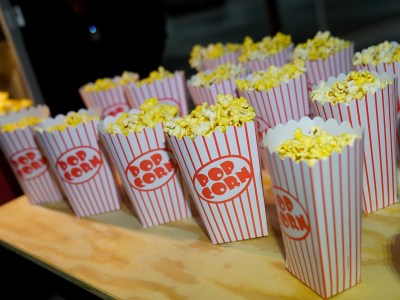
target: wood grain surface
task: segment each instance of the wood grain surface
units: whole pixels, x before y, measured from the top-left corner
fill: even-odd
[[[126,206],[122,210],[83,219],[76,218],[65,202],[38,206],[30,205],[24,195],[0,207],[0,241],[15,251],[95,292],[105,298],[120,299],[307,299],[322,299],[285,269],[284,250],[268,176],[264,174],[264,180],[266,208],[269,222],[269,236],[245,241],[213,245],[205,233],[198,216],[184,220],[144,229]],[[400,203],[362,217],[362,260],[360,284],[337,295],[332,299],[400,299]]]

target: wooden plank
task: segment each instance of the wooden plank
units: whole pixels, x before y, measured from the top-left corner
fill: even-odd
[[[76,218],[64,201],[50,205],[34,206],[29,204],[24,195],[0,207],[0,239],[7,247],[12,248],[47,268],[51,269],[86,288],[96,290],[97,294],[119,299],[300,299],[322,299],[285,270],[284,250],[268,178],[264,181],[270,236],[226,244],[212,245],[202,228],[198,217],[144,229],[126,207],[119,211],[83,219]],[[361,273],[362,283],[338,295],[333,299],[399,299],[400,291],[400,203],[362,218],[362,262]]]

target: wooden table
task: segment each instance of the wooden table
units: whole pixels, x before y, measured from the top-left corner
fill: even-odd
[[[39,206],[30,205],[24,195],[0,207],[0,242],[7,247],[104,298],[131,299],[322,299],[294,277],[285,269],[283,245],[269,182],[264,181],[270,236],[232,243],[213,245],[203,230],[198,217],[150,228],[143,229],[131,212],[127,209],[83,219],[76,218],[64,202]],[[362,218],[362,264],[361,271],[362,283],[338,295],[332,299],[400,299],[400,203]]]

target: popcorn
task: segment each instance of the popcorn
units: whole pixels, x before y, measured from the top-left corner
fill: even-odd
[[[217,96],[217,103],[208,107],[207,103],[198,106],[187,116],[164,123],[164,131],[168,133],[171,136],[175,136],[180,139],[185,136],[191,139],[195,139],[198,136],[210,136],[212,132],[217,131],[225,132],[229,126],[236,126],[241,127],[246,121],[254,121],[255,116],[255,112],[253,107],[249,105],[248,100],[242,97],[236,99],[231,95],[223,95],[221,94]]]
[[[329,56],[333,55],[334,53],[349,47],[351,43],[348,41],[334,37],[331,35],[330,31],[323,31],[325,32],[318,31],[313,39],[308,39],[305,43],[301,43],[296,46],[294,50],[293,57],[295,59],[310,60],[325,59]]]
[[[82,113],[84,112],[76,113],[78,112],[73,112],[69,114],[64,118],[62,123],[60,124],[55,125],[48,128],[47,131],[52,132],[59,130],[61,131],[65,129],[70,126],[75,127],[82,123],[88,123],[92,121],[93,120],[99,120],[99,116],[94,116],[88,113]]]
[[[7,92],[0,92],[0,115],[2,114],[6,114],[11,112],[15,112],[29,107],[33,105],[33,104],[32,100],[28,99],[10,99],[9,97],[9,93]]]
[[[334,136],[317,126],[312,126],[308,135],[303,134],[301,127],[295,130],[293,139],[286,140],[274,150],[283,158],[289,157],[297,162],[304,160],[312,167],[317,160],[325,158],[334,152],[341,153],[343,147],[347,145],[352,145],[356,138],[361,139],[361,136],[356,134],[344,133],[338,136]]]
[[[282,82],[289,82],[293,78],[297,78],[306,71],[303,61],[298,59],[291,63],[286,64],[282,67],[271,66],[265,71],[260,71],[254,72],[251,79],[236,79],[236,84],[239,89],[249,91],[255,90],[260,91],[267,91],[274,87],[278,87]]]
[[[146,127],[154,128],[157,124],[161,122],[165,122],[171,120],[176,117],[179,111],[178,107],[159,102],[157,98],[151,98],[144,101],[140,108],[140,112],[132,114],[127,113],[123,113],[117,118],[115,123],[110,123],[107,125],[106,132],[113,134],[121,133],[127,135],[131,132],[141,132]]]
[[[390,64],[393,62],[400,62],[400,45],[396,42],[391,42],[385,41],[379,44],[371,46],[367,48],[360,52],[355,53],[352,61],[353,65],[361,64],[362,65],[372,64],[376,66],[380,63],[385,63]]]
[[[174,74],[165,69],[164,67],[160,66],[158,69],[151,72],[150,73],[148,77],[141,80],[137,82],[136,83],[137,86],[141,86],[145,84],[150,84],[155,82],[156,81],[161,81],[165,78],[173,78]]]
[[[22,129],[28,126],[32,126],[37,124],[43,121],[45,119],[43,118],[39,118],[35,116],[27,116],[22,118],[18,121],[19,122],[3,124],[1,127],[1,131],[5,132],[9,131],[13,131],[17,129]]]
[[[222,64],[217,67],[211,72],[200,72],[194,76],[191,82],[191,85],[197,87],[211,86],[213,84],[220,83],[225,80],[227,80],[233,77],[237,77],[240,75],[246,75],[246,69],[240,65],[235,65],[231,63],[225,63],[227,64]]]
[[[241,44],[234,43],[230,43],[224,44],[219,42],[215,44],[210,44],[206,47],[200,46],[202,45],[197,44],[193,47],[190,54],[189,63],[192,68],[199,69],[201,68],[203,60],[206,59],[215,59],[227,54],[237,51],[241,51]]]
[[[289,46],[292,42],[290,35],[286,35],[280,32],[279,32],[273,37],[265,37],[259,42],[254,42],[251,37],[246,36],[243,43],[243,47],[241,56],[239,58],[239,62],[244,62],[261,59],[275,54]]]
[[[317,101],[322,104],[326,102],[329,102],[334,105],[338,103],[344,103],[349,104],[353,99],[360,100],[367,94],[374,94],[379,89],[384,89],[388,84],[392,84],[393,82],[387,78],[383,77],[379,77],[366,70],[359,71],[352,71],[347,75],[343,81],[334,82],[331,87],[327,85],[327,83],[323,81],[319,82],[318,86],[311,93],[311,101]]]
[[[89,83],[84,86],[84,90],[87,92],[95,92],[109,90],[109,89],[117,87],[118,85],[125,84],[132,82],[137,82],[139,77],[137,73],[130,72],[126,71],[124,71],[121,77],[117,76],[114,78],[101,78],[97,79],[94,83]]]

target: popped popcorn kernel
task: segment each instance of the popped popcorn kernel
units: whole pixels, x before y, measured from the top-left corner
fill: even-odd
[[[59,130],[61,131],[66,129],[68,127],[77,127],[79,124],[84,123],[88,123],[94,120],[99,120],[99,116],[94,116],[86,112],[73,112],[69,114],[63,119],[62,123],[47,128],[47,131],[52,132]]]
[[[137,87],[138,86],[141,86],[145,84],[150,84],[156,81],[161,81],[166,78],[171,78],[175,75],[173,73],[165,69],[165,68],[161,66],[157,68],[159,69],[150,72],[149,76],[141,80],[136,82]]]
[[[293,63],[288,63],[281,67],[271,66],[265,71],[260,71],[254,72],[252,78],[240,79],[235,80],[238,89],[250,91],[254,90],[259,91],[267,91],[274,87],[278,87],[281,83],[285,82],[289,82],[293,78],[297,78],[307,70],[304,65],[304,61],[298,59],[293,61]]]
[[[141,132],[146,127],[154,128],[157,124],[161,122],[165,122],[171,120],[177,116],[179,112],[178,106],[169,105],[165,103],[159,102],[157,98],[149,98],[143,102],[138,113],[128,114],[130,113],[123,113],[118,117],[114,123],[109,123],[106,128],[106,132],[113,134],[121,133],[127,135],[131,132]]]
[[[278,32],[275,36],[271,37],[270,36],[264,37],[260,42],[254,42],[252,38],[248,36],[246,36],[243,42],[242,53],[239,58],[239,62],[246,62],[261,59],[275,54],[289,46],[292,43],[291,36]]]
[[[16,112],[26,108],[32,107],[33,103],[31,99],[13,99],[9,98],[9,93],[7,92],[1,92],[0,90],[0,115],[5,114],[7,114],[11,112]]]
[[[293,58],[295,59],[310,60],[325,59],[330,56],[337,52],[350,47],[351,42],[331,35],[330,31],[323,31],[325,32],[318,31],[316,35],[311,39],[307,39],[307,41],[303,43],[299,43],[294,49]]]
[[[311,92],[311,101],[317,101],[322,104],[328,102],[334,105],[338,103],[344,103],[348,104],[353,100],[360,100],[367,94],[374,94],[379,89],[383,89],[388,85],[394,83],[387,78],[377,76],[366,70],[362,70],[360,71],[352,71],[347,75],[343,81],[334,82],[331,87],[327,85],[327,83],[323,81],[319,82],[318,86]]]
[[[227,64],[222,64],[218,66],[212,71],[207,71],[199,72],[198,74],[194,75],[191,81],[192,86],[201,87],[209,86],[213,84],[221,83],[222,81],[237,77],[241,75],[246,75],[246,69],[240,65],[235,65],[231,63],[225,63]]]
[[[20,129],[24,129],[24,128],[29,126],[33,126],[43,121],[44,120],[43,118],[39,118],[35,116],[27,116],[20,119],[20,120],[14,123],[10,123],[4,124],[1,126],[1,131],[6,132],[15,131],[13,130]]]
[[[199,136],[210,136],[212,132],[217,131],[225,132],[229,126],[235,126],[240,127],[245,123],[249,121],[254,122],[255,114],[254,108],[248,103],[247,99],[243,97],[237,98],[229,94],[225,95],[220,94],[216,96],[217,103],[208,107],[207,103],[197,106],[189,115],[164,123],[164,131],[171,136],[175,136],[180,139],[185,136],[191,139],[194,139]]]
[[[341,153],[343,148],[347,145],[352,145],[355,139],[359,139],[362,137],[356,134],[344,133],[337,136],[331,135],[326,131],[317,126],[312,126],[307,134],[303,133],[301,127],[295,130],[293,138],[285,141],[275,149],[282,159],[289,157],[297,162],[302,161],[306,161],[311,167],[320,159],[326,158],[334,152]]]
[[[383,41],[382,43],[368,47],[360,52],[356,52],[352,60],[353,66],[358,64],[365,65],[370,64],[377,65],[380,63],[385,63],[390,64],[393,62],[400,62],[400,45],[396,42]]]
[[[113,78],[105,77],[107,78],[101,78],[97,79],[94,83],[91,82],[84,85],[84,90],[87,92],[95,92],[108,90],[115,87],[132,82],[137,82],[139,78],[138,74],[133,72],[125,71],[124,71],[121,76],[117,76]]]

